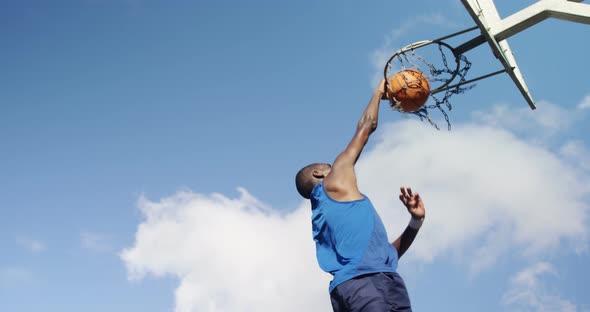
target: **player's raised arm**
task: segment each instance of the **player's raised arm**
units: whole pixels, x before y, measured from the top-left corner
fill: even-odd
[[[385,80],[382,80],[374,92],[370,101],[362,115],[359,121],[354,135],[350,142],[344,151],[338,155],[332,166],[330,173],[324,180],[324,184],[329,194],[338,200],[350,200],[363,198],[358,189],[354,172],[354,166],[360,155],[370,136],[376,130],[378,123],[378,119],[379,105],[385,91]]]
[[[354,166],[368,140],[369,136],[374,132],[378,125],[378,117],[380,100],[383,98],[384,90],[384,80],[382,80],[374,92],[371,99],[359,121],[357,127],[355,134],[348,146],[338,157],[335,162],[334,165],[338,162],[342,162],[343,165]]]
[[[409,224],[402,234],[392,244],[397,250],[399,258],[406,252],[414,240],[424,220],[425,214],[425,208],[422,199],[418,193],[414,192],[409,188],[401,187],[399,198],[406,207],[411,216],[411,220]]]

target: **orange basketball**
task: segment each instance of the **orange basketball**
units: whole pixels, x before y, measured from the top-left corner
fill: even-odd
[[[395,74],[389,81],[389,88],[387,96],[392,102],[395,108],[405,112],[412,112],[417,110],[425,104],[430,93],[430,87],[427,77],[420,71],[413,69],[405,69]]]

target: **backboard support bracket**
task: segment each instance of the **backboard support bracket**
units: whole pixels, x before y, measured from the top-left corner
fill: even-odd
[[[493,0],[460,0],[463,4],[481,31],[480,35],[458,46],[455,50],[460,54],[468,51],[488,41],[488,43],[493,53],[503,66],[505,71],[511,78],[531,108],[536,109],[535,103],[530,93],[506,39],[550,17],[579,23],[590,24],[590,5],[581,3],[584,0],[541,0],[503,19],[499,15]]]

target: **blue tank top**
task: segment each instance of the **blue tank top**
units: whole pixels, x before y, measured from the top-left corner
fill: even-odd
[[[396,272],[398,258],[397,251],[389,241],[383,224],[369,199],[363,194],[363,199],[346,202],[340,202],[330,198],[325,189],[322,181],[312,191],[311,196],[313,236],[316,246],[316,253],[318,262],[321,269],[333,275],[333,279],[328,287],[330,292],[340,284],[359,275],[380,272]]]

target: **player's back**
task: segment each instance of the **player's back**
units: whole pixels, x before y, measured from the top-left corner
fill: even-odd
[[[323,182],[320,182],[313,190],[311,194],[312,214],[313,236],[316,243],[317,260],[321,268],[325,271],[333,274],[334,278],[330,285],[330,291],[343,282],[360,275],[378,272],[395,272],[397,265],[397,252],[388,240],[386,231],[381,220],[369,199],[364,194],[362,199],[345,202],[340,202],[331,198],[325,190]]]

